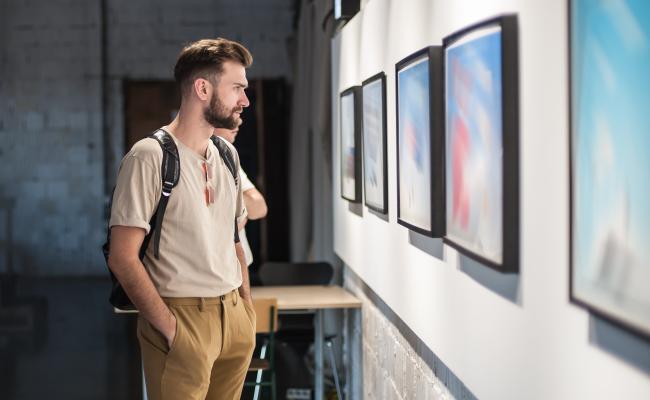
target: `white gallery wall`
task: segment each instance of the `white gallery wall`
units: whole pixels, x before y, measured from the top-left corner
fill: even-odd
[[[332,86],[334,244],[336,253],[415,333],[479,399],[650,399],[650,343],[595,317],[569,301],[569,109],[568,76],[568,6],[566,0],[482,1],[370,0],[362,3],[362,9],[332,40]],[[440,45],[445,36],[470,24],[502,13],[517,13],[519,18],[520,172],[520,273],[505,275],[476,263],[436,239],[424,237],[397,224],[395,65],[399,60],[428,45]],[[371,211],[361,204],[352,204],[340,197],[339,93],[381,71],[387,74],[387,131],[389,211],[387,218]]]

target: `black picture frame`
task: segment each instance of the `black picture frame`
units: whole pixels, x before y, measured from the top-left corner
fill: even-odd
[[[442,46],[429,46],[415,52],[401,60],[395,66],[396,110],[396,143],[397,177],[397,220],[399,224],[413,231],[426,236],[440,238],[445,234],[444,163],[444,122],[442,81],[443,77],[442,64]],[[429,143],[428,154],[430,161],[430,177],[429,182],[424,182],[430,186],[430,198],[428,202],[430,209],[430,228],[423,227],[405,220],[402,216],[402,204],[401,200],[402,182],[400,176],[400,172],[402,168],[400,157],[400,87],[399,80],[400,72],[424,58],[427,58],[428,76]]]
[[[443,239],[444,243],[456,249],[462,254],[484,265],[504,273],[515,273],[519,272],[520,238],[520,212],[519,189],[520,185],[519,170],[519,80],[518,19],[516,14],[505,14],[476,23],[453,33],[443,39],[444,74],[443,82],[445,93],[444,113],[445,117],[445,129],[447,129],[448,110],[449,106],[446,102],[448,84],[446,80],[447,66],[447,50],[461,39],[466,38],[480,30],[495,26],[501,27],[501,91],[502,101],[501,105],[502,143],[502,203],[501,207],[502,239],[502,253],[501,262],[495,262],[458,242],[449,236],[449,226],[447,226],[447,233]],[[446,205],[451,208],[451,203]]]
[[[365,127],[363,123],[364,118],[362,116],[362,135],[363,169],[363,190],[365,194],[364,198],[364,202],[367,207],[382,214],[388,214],[388,178],[387,147],[387,122],[386,87],[386,73],[380,72],[363,81],[362,84],[362,108],[366,97],[363,93],[365,88],[379,81],[381,86],[381,109],[382,113],[381,130],[382,128],[381,138],[382,166],[381,166],[383,178],[381,183],[383,192],[382,204],[374,204],[368,198],[367,177],[366,175],[368,171],[365,151],[367,148],[367,137]]]
[[[340,145],[341,171],[340,175],[341,181],[341,197],[353,203],[360,203],[362,196],[362,184],[361,186],[362,172],[361,155],[362,150],[361,135],[361,86],[353,86],[340,93]],[[353,159],[354,171],[354,196],[346,196],[344,185],[345,165],[347,161],[344,152],[344,136],[345,134],[343,124],[343,98],[349,96],[353,96],[353,127],[354,131],[353,135],[354,147]]]
[[[569,0],[567,5],[568,46],[567,50],[568,66],[567,70],[569,101],[569,133],[568,137],[569,155],[569,275],[568,295],[570,302],[585,309],[590,313],[622,329],[640,339],[650,343],[650,329],[641,322],[632,320],[605,307],[595,299],[586,295],[580,296],[575,290],[577,263],[577,226],[576,217],[578,213],[576,209],[577,171],[576,167],[578,147],[576,136],[579,134],[577,129],[578,111],[577,103],[582,96],[573,89],[578,74],[574,60],[574,55],[578,54],[584,57],[584,54],[577,50],[574,41],[579,40],[575,36],[579,31],[583,36],[587,33],[583,26],[581,30],[574,25],[575,9],[574,11],[575,0]],[[606,49],[601,49],[603,56],[607,56]],[[599,29],[606,31],[607,27],[599,25]],[[587,15],[595,11],[593,10],[585,11]],[[589,4],[595,8],[598,4]]]

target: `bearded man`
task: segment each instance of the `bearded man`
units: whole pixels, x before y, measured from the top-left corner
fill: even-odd
[[[137,333],[141,349],[148,398],[154,400],[164,399],[239,399],[255,343],[255,320],[244,253],[236,233],[236,226],[247,217],[241,185],[234,179],[211,138],[215,128],[236,129],[241,123],[240,113],[248,106],[246,70],[252,63],[252,55],[242,44],[222,38],[200,40],[185,47],[179,54],[174,71],[182,96],[180,110],[172,122],[161,128],[174,139],[180,159],[180,177],[169,198],[160,235],[158,257],[148,245],[143,256],[140,260],[139,252],[160,198],[163,187],[161,165],[163,157],[160,145],[152,137],[138,141],[122,160],[113,197],[110,222],[111,244],[108,265],[139,312]],[[235,168],[239,169],[239,158],[232,144],[219,140],[217,145],[224,146],[233,154]]]

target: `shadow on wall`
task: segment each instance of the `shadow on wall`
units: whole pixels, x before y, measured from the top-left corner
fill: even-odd
[[[458,253],[458,261],[459,269],[471,278],[489,290],[517,305],[522,305],[522,296],[520,290],[520,274],[508,274],[502,273],[487,267],[476,261],[462,254]],[[420,250],[445,263],[444,246],[443,240],[439,238],[431,238],[409,230],[409,243]]]
[[[351,212],[360,217],[363,217],[363,205],[360,203],[355,203],[349,202],[348,208],[350,212]]]
[[[368,208],[368,212],[371,214],[372,214],[385,221],[386,222],[390,222],[389,218],[389,214],[383,214],[372,209]]]
[[[459,253],[459,269],[483,286],[498,295],[512,302],[513,304],[522,305],[522,295],[520,289],[520,274],[508,274],[502,273],[487,267],[476,261],[464,255]]]
[[[428,254],[442,261],[443,261],[443,244],[442,239],[438,238],[433,238],[425,236],[413,231],[409,230],[409,243],[415,247]]]
[[[633,334],[591,313],[589,320],[589,342],[593,345],[611,354],[638,369],[645,374],[650,375],[650,342],[646,341],[640,337]]]

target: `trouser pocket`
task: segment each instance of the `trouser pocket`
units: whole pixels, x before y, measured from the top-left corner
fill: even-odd
[[[248,301],[241,299],[241,301],[243,304],[247,315],[252,327],[253,333],[257,332],[256,331],[256,314],[254,308],[250,305]]]
[[[150,323],[145,319],[139,315],[138,320],[137,329],[137,333],[140,339],[145,344],[151,346],[155,350],[165,354],[169,353],[169,347],[166,338]]]
[[[210,381],[210,373],[214,357],[209,352],[211,334],[210,330],[218,327],[211,327],[205,317],[208,310],[201,312],[197,306],[186,306],[170,305],[169,308],[176,318],[177,326],[176,335],[168,352],[164,364],[164,368],[161,379],[161,390],[163,399],[197,399],[205,397]]]

